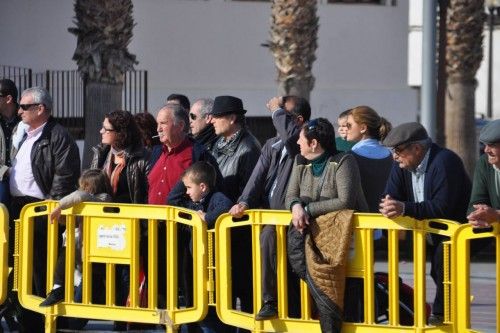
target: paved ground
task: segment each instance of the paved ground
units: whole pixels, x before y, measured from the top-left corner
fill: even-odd
[[[500,332],[500,327],[497,331],[496,318],[496,265],[493,263],[473,263],[471,267],[471,287],[473,298],[471,309],[471,328],[479,332],[488,333]],[[405,283],[413,286],[413,267],[411,262],[406,263],[404,262],[400,264],[400,275]],[[92,321],[87,325],[86,329],[96,332],[106,332],[110,330],[112,326],[111,322]],[[427,302],[432,303],[435,289],[434,284],[430,276],[427,276]],[[378,262],[375,267],[375,271],[387,271],[386,264]],[[430,265],[427,265],[427,272],[430,272]],[[5,322],[2,320],[2,325],[6,330]]]
[[[500,328],[497,329],[496,318],[496,263],[472,263],[471,268],[471,293],[473,297],[471,305],[471,329],[486,333],[493,333],[500,332]],[[413,286],[413,263],[409,262],[400,264],[400,275],[405,283]],[[435,286],[432,278],[428,275],[426,280],[427,290],[426,298],[428,303],[432,303],[435,291]],[[377,271],[387,271],[386,265],[378,262],[375,267]],[[426,272],[430,272],[430,264],[427,264]]]

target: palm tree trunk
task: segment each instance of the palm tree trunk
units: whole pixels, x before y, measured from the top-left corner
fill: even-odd
[[[83,158],[83,170],[89,167],[92,157],[92,147],[96,146],[101,140],[99,132],[102,126],[105,114],[118,109],[121,109],[122,101],[122,84],[115,84],[95,82],[91,82],[86,85],[85,104],[85,142]]]
[[[469,175],[473,174],[478,152],[475,125],[475,95],[476,83],[475,76],[483,58],[483,31],[485,20],[484,1],[456,0],[450,0],[450,6],[448,11],[446,60],[447,64],[447,91],[445,111],[446,115],[446,141],[447,147],[456,152],[462,159]]]
[[[473,81],[465,82],[457,81],[457,82],[447,82],[446,107],[447,111],[446,118],[446,138],[447,146],[458,154],[462,158],[466,170],[472,176],[474,169],[476,160],[478,156],[477,141],[475,127],[475,115],[474,117],[476,83]]]
[[[271,18],[270,39],[268,45],[273,55],[278,74],[277,80],[278,84],[278,93],[281,95],[295,95],[309,99],[311,90],[313,89],[315,80],[312,74],[312,65],[315,60],[315,52],[317,48],[318,18],[316,13],[317,9],[317,0],[273,0],[271,6]]]

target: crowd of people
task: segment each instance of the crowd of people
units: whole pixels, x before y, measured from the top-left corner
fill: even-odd
[[[315,241],[319,229],[315,223],[331,212],[351,212],[341,218],[349,220],[353,211],[379,213],[387,217],[410,216],[418,219],[443,218],[471,224],[475,227],[486,227],[500,219],[500,120],[491,121],[481,132],[479,139],[486,147],[479,160],[472,183],[457,154],[432,142],[424,127],[416,122],[405,123],[393,128],[390,122],[368,106],[358,106],[340,113],[337,119],[338,135],[329,119],[312,117],[308,100],[296,96],[272,97],[267,104],[276,135],[261,145],[246,125],[243,101],[233,96],[197,99],[192,105],[184,94],[171,94],[154,119],[150,113],[135,114],[121,110],[112,110],[103,117],[100,144],[93,148],[92,164],[81,167],[78,148],[70,133],[51,116],[52,100],[48,91],[37,86],[22,92],[18,103],[18,89],[10,79],[0,81],[0,199],[9,209],[10,221],[9,237],[13,240],[13,220],[18,218],[23,205],[48,199],[60,201],[50,216],[52,222],[60,220],[61,210],[84,201],[105,201],[157,205],[171,205],[192,209],[211,229],[222,212],[240,219],[249,208],[291,210],[289,239],[294,239],[294,249],[289,254],[296,274],[307,282],[317,304],[322,332],[340,332],[343,315],[343,303],[328,297],[329,291],[318,286],[316,273],[300,266],[302,260],[309,260],[307,249],[296,251],[298,244]],[[252,312],[251,235],[238,227],[231,238],[232,268],[232,295],[243,311]],[[278,315],[276,288],[277,268],[276,227],[266,224],[260,234],[262,273],[262,304],[255,320],[270,320]],[[51,306],[64,300],[64,256],[60,257],[55,272],[46,272],[46,251],[34,251],[33,293],[45,299],[39,306]],[[428,239],[432,257],[432,275],[437,287],[430,323],[437,324],[443,321],[443,237],[433,236]],[[192,276],[188,273],[192,252],[191,233],[187,230],[179,230],[179,263],[186,271],[179,279],[186,306],[192,305]],[[125,306],[129,292],[130,274],[128,265],[118,265],[116,273],[116,304]],[[44,327],[43,316],[22,308],[16,318],[21,332],[37,332]],[[188,330],[208,332],[227,331],[214,313],[209,314],[204,321]],[[35,223],[34,248],[45,248],[47,234],[47,223]],[[158,265],[159,293],[164,296],[165,267]],[[46,276],[55,273],[55,284],[48,294],[45,286]],[[141,254],[147,257],[147,240],[141,242]],[[165,237],[159,237],[159,248],[164,248]],[[383,233],[375,229],[375,239],[383,238]],[[117,323],[116,329],[125,329],[124,323]],[[11,265],[13,250],[11,246],[8,260]],[[159,224],[158,233],[164,232],[164,225]]]

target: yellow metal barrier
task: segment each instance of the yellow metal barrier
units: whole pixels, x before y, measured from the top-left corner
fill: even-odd
[[[451,313],[450,300],[450,287],[454,284],[453,277],[445,273],[445,325],[435,327],[426,325],[426,235],[432,233],[451,237],[460,225],[452,221],[444,220],[420,221],[409,218],[387,219],[379,214],[355,214],[354,253],[349,259],[348,277],[362,278],[364,287],[364,323],[344,323],[342,333],[405,332],[457,332],[451,322],[455,315]],[[216,262],[221,263],[217,265],[216,274],[217,312],[220,318],[227,324],[258,332],[320,332],[318,321],[312,318],[312,302],[305,283],[301,281],[301,318],[292,318],[287,315],[287,278],[286,229],[290,222],[291,214],[285,211],[257,210],[249,210],[243,218],[235,220],[229,215],[220,216],[216,226]],[[231,229],[250,226],[251,232],[253,262],[249,264],[253,271],[253,295],[254,313],[247,313],[237,310],[233,303],[232,284],[238,282],[231,279]],[[278,318],[273,320],[255,321],[255,315],[261,307],[261,261],[259,237],[263,225],[275,225],[277,233],[277,278]],[[414,312],[414,326],[400,326],[399,309],[399,251],[398,246],[399,232],[404,231],[413,233]],[[387,323],[377,325],[375,315],[374,262],[373,229],[387,229],[388,241],[389,319]],[[449,241],[445,246],[445,258],[449,250]],[[445,271],[449,270],[448,260],[445,260]]]
[[[208,303],[207,282],[207,235],[206,226],[194,212],[170,206],[149,206],[125,204],[113,204],[85,203],[63,211],[66,221],[67,240],[66,259],[65,301],[54,306],[42,308],[38,305],[43,299],[32,294],[33,258],[33,223],[46,223],[48,229],[47,248],[35,251],[47,251],[47,270],[46,291],[50,291],[53,284],[53,274],[57,261],[59,227],[57,223],[51,223],[36,217],[46,217],[55,206],[56,202],[46,201],[25,206],[20,215],[18,256],[19,268],[18,294],[22,306],[45,315],[46,332],[55,332],[55,321],[58,316],[64,316],[95,319],[164,324],[169,332],[177,330],[180,324],[199,321],[206,315]],[[178,295],[177,228],[182,225],[189,228],[192,236],[193,270],[193,305],[187,309],[178,305]],[[141,223],[147,223],[148,235],[148,303],[146,307],[139,307],[139,244]],[[82,303],[74,300],[75,232],[77,218],[82,220],[83,230],[82,244],[83,290]],[[127,265],[130,269],[130,306],[117,306],[115,300],[115,265]],[[92,281],[92,272],[93,264],[102,264],[106,265],[105,300],[104,304],[98,304],[92,300]],[[167,272],[166,287],[166,305],[160,307],[158,296],[158,283],[157,274],[159,265],[166,265]],[[158,249],[158,237],[165,237],[166,249]],[[158,251],[166,251],[166,262],[158,262]],[[156,231],[160,224],[165,224],[166,234],[158,235]]]
[[[8,263],[8,253],[9,231],[9,216],[7,208],[4,205],[0,203],[0,304],[3,304],[6,299],[7,295],[8,279],[9,270]]]
[[[457,329],[456,332],[464,333],[469,332],[477,332],[471,328],[471,316],[470,309],[471,299],[470,276],[470,241],[480,239],[491,238],[495,240],[496,256],[496,272],[495,276],[496,282],[496,327],[500,328],[500,289],[499,287],[500,283],[499,279],[500,275],[500,224],[494,223],[491,228],[479,229],[475,229],[468,225],[464,225],[459,228],[455,234],[452,242],[453,246],[452,251],[455,255],[452,259],[457,269],[454,271],[456,283],[453,288],[456,295],[456,302],[453,302],[453,310],[456,314],[455,321]]]

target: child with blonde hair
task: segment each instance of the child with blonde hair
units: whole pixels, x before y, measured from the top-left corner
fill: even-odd
[[[82,202],[112,202],[111,191],[111,186],[107,176],[101,169],[89,169],[84,171],[79,179],[79,189],[60,199],[56,207],[50,214],[50,220],[52,224],[55,221],[66,222],[60,219],[62,210],[70,208]],[[51,306],[60,302],[64,299],[65,262],[66,252],[64,248],[66,245],[66,231],[63,232],[63,249],[59,251],[59,255],[54,276],[54,286],[40,306],[44,307]],[[76,247],[75,256],[76,266],[75,274],[77,278],[75,278],[75,283],[78,287],[81,281],[81,224],[79,220],[75,229],[75,241]]]

